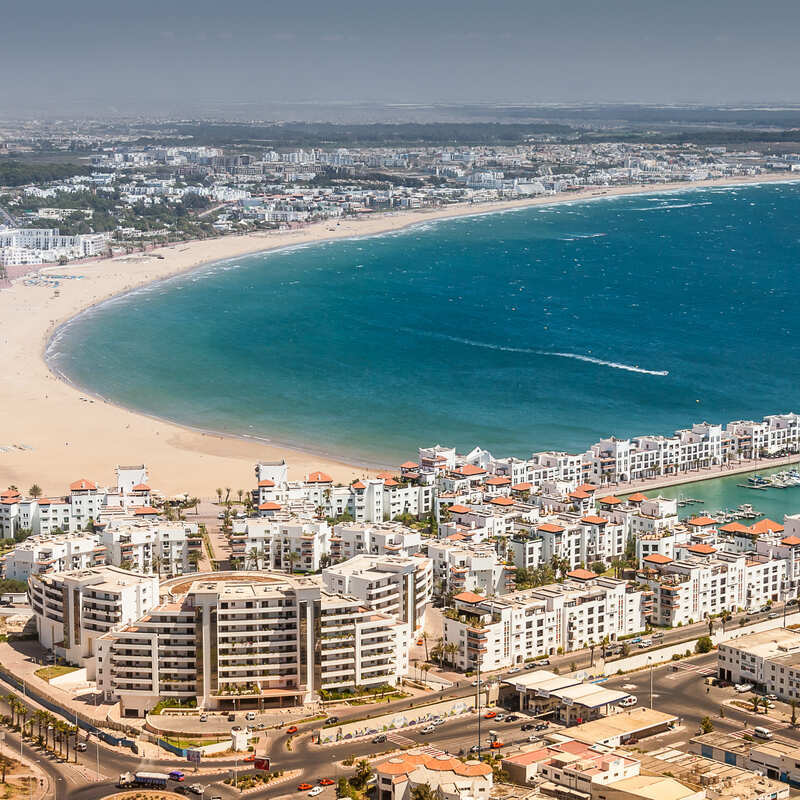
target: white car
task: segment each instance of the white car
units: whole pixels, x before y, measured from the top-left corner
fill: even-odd
[[[420,732],[422,734],[427,734],[434,733],[436,730],[436,726],[431,724],[429,724],[422,728]]]
[[[324,791],[324,787],[318,785],[311,789],[308,793],[307,797],[315,797],[320,794]]]
[[[513,667],[508,670],[508,674],[514,674],[519,672],[521,668],[517,667]]]
[[[735,691],[739,693],[745,693],[751,691],[753,688],[752,684],[746,683],[744,684],[737,684],[735,687]]]
[[[620,701],[619,705],[622,707],[630,707],[636,705],[638,702],[638,698],[632,695],[627,697]]]

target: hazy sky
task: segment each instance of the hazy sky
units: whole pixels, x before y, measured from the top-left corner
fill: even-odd
[[[282,0],[39,0],[35,2],[4,0],[0,20],[0,117],[38,108],[68,113],[71,108],[169,113],[212,104],[281,101],[469,102],[627,101],[674,102],[800,101],[800,0],[406,0],[397,3],[384,0]]]

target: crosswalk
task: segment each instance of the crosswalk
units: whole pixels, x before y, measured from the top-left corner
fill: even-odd
[[[388,733],[387,736],[387,740],[400,747],[409,747],[414,745],[417,743],[415,741],[409,738],[398,733]]]
[[[704,666],[688,663],[677,662],[673,665],[675,670],[665,678],[673,682],[683,677],[682,672],[693,672],[700,676],[709,677],[717,674],[717,670],[711,666]]]
[[[746,736],[753,737],[754,735],[754,728],[745,728],[734,732],[733,731],[730,735],[736,738],[744,739]],[[773,733],[779,729],[775,728],[769,728],[765,726],[758,726],[762,727],[771,733]]]

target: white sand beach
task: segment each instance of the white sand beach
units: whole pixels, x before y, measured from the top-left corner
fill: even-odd
[[[137,414],[79,391],[52,373],[43,358],[48,339],[59,325],[93,304],[137,287],[212,262],[254,252],[331,239],[378,234],[434,219],[493,212],[519,207],[639,193],[649,193],[706,186],[788,180],[786,174],[753,178],[643,187],[597,188],[557,196],[479,205],[462,204],[434,210],[365,215],[364,219],[317,223],[295,230],[238,236],[233,235],[207,241],[176,244],[153,251],[46,270],[56,274],[82,276],[77,280],[62,279],[59,286],[27,285],[21,278],[0,293],[1,337],[7,372],[0,388],[0,486],[15,485],[23,492],[37,482],[48,496],[63,493],[69,483],[83,476],[104,484],[113,482],[115,464],[147,463],[153,486],[167,493],[183,491],[206,498],[215,496],[216,487],[249,488],[254,484],[253,465],[258,460],[287,459],[293,479],[320,468],[344,484],[371,471],[336,459],[334,455],[317,455],[228,436],[201,432]]]

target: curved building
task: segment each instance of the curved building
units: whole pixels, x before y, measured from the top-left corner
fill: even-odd
[[[355,597],[327,592],[318,578],[292,576],[278,573],[237,571],[209,573],[169,580],[161,584],[161,602],[133,624],[109,632],[97,640],[98,685],[108,699],[119,699],[123,716],[140,716],[164,698],[194,699],[201,708],[261,708],[312,701],[324,691],[395,685],[407,670],[409,627],[391,615],[371,610]]]

